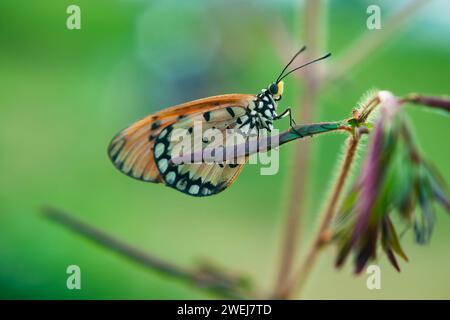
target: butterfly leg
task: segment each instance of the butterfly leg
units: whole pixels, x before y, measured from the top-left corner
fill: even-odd
[[[278,120],[283,118],[287,116],[289,116],[290,125],[291,129],[295,132],[300,136],[302,137],[303,135],[295,129],[296,122],[295,121],[292,116],[292,112],[291,108],[287,108],[286,110],[281,113],[281,114],[274,118],[274,120]]]

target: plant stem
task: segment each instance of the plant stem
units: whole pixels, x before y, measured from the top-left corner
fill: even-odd
[[[202,150],[185,154],[175,155],[169,160],[173,163],[179,163],[202,162],[211,163],[216,162],[220,163],[225,162],[233,163],[237,159],[243,159],[248,156],[261,152],[266,152],[272,149],[289,142],[307,137],[312,137],[315,135],[339,131],[353,131],[345,120],[332,122],[323,122],[308,124],[296,125],[281,133],[268,136],[264,136],[254,137],[247,139],[242,143],[229,146],[218,146],[206,147]]]
[[[207,291],[211,292],[225,298],[236,299],[248,298],[244,293],[239,291],[237,287],[236,279],[232,279],[222,274],[212,273],[193,271],[188,270],[139,250],[127,244],[120,241],[100,230],[86,224],[57,209],[45,206],[42,210],[43,215],[47,218],[62,225],[71,230],[87,238],[95,243],[114,251],[136,263],[140,264],[161,274],[187,282]]]
[[[290,276],[299,244],[299,228],[302,218],[301,206],[304,202],[305,188],[307,185],[307,174],[310,161],[310,142],[304,141],[307,143],[299,144],[295,147],[294,163],[292,173],[286,220],[285,219],[280,261],[274,292],[274,296],[277,296],[279,291],[286,283]],[[305,53],[305,59],[310,60],[315,58],[319,52],[319,43],[321,34],[324,28],[321,14],[323,1],[315,0],[308,0],[305,4],[304,20],[305,38],[304,42],[308,45],[308,49]],[[302,102],[298,105],[298,112],[302,122],[311,122],[312,118],[313,108],[316,102],[317,93],[319,87],[318,68],[318,64],[313,64],[304,70],[305,79]]]
[[[400,102],[408,102],[425,106],[450,112],[450,98],[436,97],[419,95],[417,94],[411,94],[400,100]]]
[[[350,171],[356,152],[359,142],[359,136],[350,136],[348,139],[347,147],[344,158],[342,162],[340,171],[331,195],[324,212],[322,221],[321,222],[312,245],[307,254],[306,258],[303,263],[287,284],[281,289],[279,295],[275,298],[281,298],[286,299],[293,295],[295,291],[299,292],[303,288],[308,277],[317,259],[318,254],[324,243],[327,243],[330,237],[328,230],[335,213],[341,195]]]

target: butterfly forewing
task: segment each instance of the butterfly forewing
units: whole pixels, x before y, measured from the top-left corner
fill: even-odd
[[[174,164],[170,161],[174,144],[171,140],[171,135],[174,129],[184,129],[189,133],[194,133],[194,123],[201,123],[203,132],[212,128],[219,130],[225,135],[225,130],[234,128],[240,116],[244,115],[247,106],[254,97],[253,95],[233,94],[202,99],[166,109],[145,118],[135,123],[118,134],[112,141],[108,149],[109,156],[114,165],[122,172],[136,179],[151,182],[161,182],[184,193],[196,196],[205,196],[215,194],[223,190],[232,183],[242,169],[244,161],[238,160],[239,164],[194,163]],[[199,142],[192,134],[192,145],[197,144],[196,148],[202,150],[205,146],[200,138]]]
[[[134,178],[146,181],[155,182],[160,182],[161,180],[159,173],[153,160],[153,147],[157,136],[164,127],[175,121],[176,117],[166,117],[162,119],[155,115],[147,117],[135,123],[118,134],[112,141],[109,146],[108,153],[113,164],[122,172]]]

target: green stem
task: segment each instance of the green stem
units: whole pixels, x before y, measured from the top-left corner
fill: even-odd
[[[283,133],[279,137],[279,145],[281,145],[294,140],[299,139],[306,137],[311,137],[317,134],[328,133],[333,131],[344,130],[348,130],[348,127],[344,123],[346,122],[339,121],[334,122],[327,122],[317,123],[302,125],[298,125]]]
[[[263,136],[246,139],[242,143],[229,146],[207,146],[205,149],[185,154],[174,155],[171,160],[174,163],[190,163],[197,162],[218,163],[229,162],[233,163],[237,160],[261,152],[266,152],[281,145],[295,140],[313,136],[317,134],[321,134],[336,131],[351,131],[350,125],[346,125],[345,121],[325,122],[302,125],[297,125],[282,133],[269,136]],[[218,152],[219,148],[222,152]]]

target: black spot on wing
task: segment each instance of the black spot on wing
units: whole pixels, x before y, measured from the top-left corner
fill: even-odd
[[[230,115],[233,119],[235,117],[235,113],[233,109],[234,108],[228,107],[227,106],[226,110]]]
[[[207,122],[210,121],[211,113],[210,111],[206,111],[208,112],[204,112],[203,115],[204,118]]]
[[[151,126],[151,130],[156,130],[161,126],[161,122],[162,121],[158,120],[154,122],[153,122]]]

